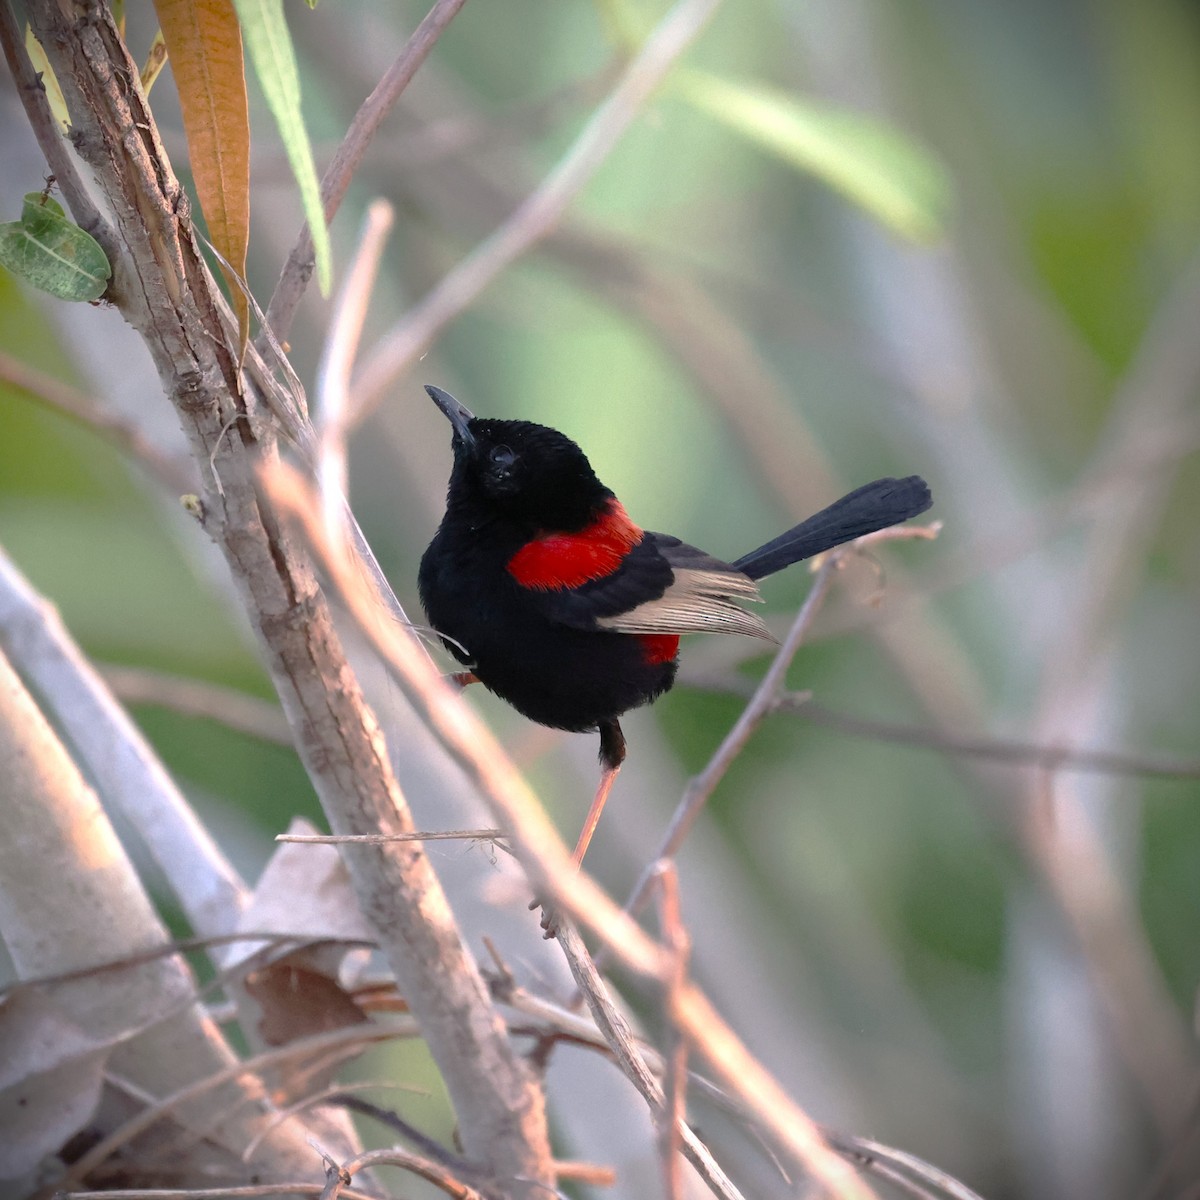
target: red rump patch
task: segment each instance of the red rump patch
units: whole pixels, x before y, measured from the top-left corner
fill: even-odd
[[[614,498],[608,502],[604,513],[590,525],[575,533],[550,533],[529,542],[510,559],[507,565],[508,573],[522,586],[536,590],[556,590],[572,588],[609,575],[619,567],[626,554],[640,542],[644,532],[632,522],[622,505]]]
[[[677,656],[680,640],[679,635],[665,634],[642,634],[637,636],[643,647],[643,651],[646,662],[651,665],[656,665],[673,661]]]

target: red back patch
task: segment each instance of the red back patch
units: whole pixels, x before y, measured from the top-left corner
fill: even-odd
[[[507,571],[521,586],[536,590],[554,590],[569,589],[606,576],[617,570],[625,556],[642,539],[643,531],[631,521],[622,505],[614,498],[608,502],[605,512],[590,525],[575,533],[550,533],[529,542],[508,561]]]

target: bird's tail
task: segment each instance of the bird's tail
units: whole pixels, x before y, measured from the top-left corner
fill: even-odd
[[[923,479],[914,475],[904,479],[884,478],[860,487],[794,527],[730,564],[755,580],[768,576],[798,561],[805,559],[869,533],[892,526],[926,511],[933,504],[929,488]]]

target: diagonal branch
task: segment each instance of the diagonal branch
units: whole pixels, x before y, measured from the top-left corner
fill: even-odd
[[[321,181],[321,196],[327,222],[331,221],[338,210],[353,177],[379,127],[423,63],[441,34],[464,4],[466,0],[437,0],[379,83],[360,107]],[[267,308],[265,322],[280,343],[285,342],[295,313],[314,268],[313,242],[306,223],[288,258]]]
[[[381,339],[356,376],[353,417],[356,422],[364,418],[387,389],[445,327],[470,306],[497,276],[555,228],[571,202],[594,176],[682,54],[702,32],[721,0],[678,0],[642,46],[613,91],[585,127],[580,136],[539,187],[527,197],[514,213],[451,271]]]

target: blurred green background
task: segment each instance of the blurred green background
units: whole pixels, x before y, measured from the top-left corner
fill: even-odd
[[[992,1199],[1195,1195],[1193,1000],[1200,968],[1200,786],[1169,768],[1198,759],[1200,439],[1200,8],[1183,0],[983,1],[744,0],[722,7],[673,80],[653,101],[551,238],[499,279],[400,382],[351,445],[352,502],[401,599],[416,611],[415,566],[437,523],[449,460],[447,431],[419,385],[436,381],[480,414],[542,420],[573,435],[636,520],[732,558],[876,474],[922,473],[932,484],[941,538],[882,549],[876,563],[853,562],[788,677],[840,722],[773,716],[730,771],[681,867],[699,974],[742,1033],[815,1117],[928,1157]],[[488,0],[463,9],[385,127],[332,231],[343,268],[366,200],[388,196],[398,215],[364,349],[512,210],[571,144],[636,40],[666,9],[634,0]],[[94,657],[270,694],[219,564],[179,506],[99,438],[0,385],[0,541]],[[708,759],[742,704],[711,685],[755,679],[767,664],[760,646],[698,637],[685,645],[684,685],[628,726],[631,753],[588,865],[620,893],[650,852],[685,779]],[[320,815],[295,756],[215,725],[140,705],[137,718],[239,863],[252,873],[292,814]],[[144,353],[111,311],[43,301],[0,273],[0,348],[83,389],[173,450],[181,444]],[[306,114],[321,163],[421,14],[421,4],[350,1],[288,12],[305,79]],[[475,697],[572,837],[591,781],[592,739],[544,734],[486,697]],[[1054,772],[849,734],[853,719],[900,725],[912,735],[999,739],[1127,753],[1159,771]],[[250,282],[264,301],[299,226],[298,203],[268,118],[257,110]],[[803,136],[823,139],[843,168],[883,163],[859,194],[873,202],[895,183],[919,219],[890,226],[804,167]],[[4,91],[2,211],[11,219],[44,173],[10,88]],[[713,80],[729,89],[770,88],[776,116],[798,121],[790,147],[768,147],[735,128]],[[296,370],[311,387],[330,307],[308,296],[290,338]],[[186,181],[186,154],[168,72],[151,97],[173,159]],[[770,620],[784,630],[808,583],[798,568],[766,585]],[[1183,1165],[1156,1190],[1138,1193],[1172,1147]],[[145,51],[150,15],[131,11],[130,45]],[[791,1194],[759,1164],[763,1193]]]

